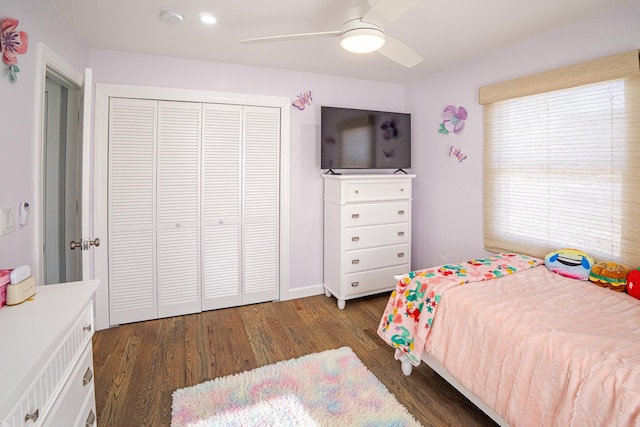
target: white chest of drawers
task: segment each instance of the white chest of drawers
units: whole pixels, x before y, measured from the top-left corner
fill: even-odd
[[[414,175],[392,175],[324,175],[324,286],[326,296],[334,295],[338,301],[338,308],[344,309],[346,300],[390,290],[396,286],[393,276],[410,271],[411,247],[411,186]]]
[[[59,426],[63,427],[78,426],[95,426],[95,399],[93,379],[92,338],[94,332],[93,319],[93,295],[98,286],[98,280],[43,286],[38,286],[33,301],[26,301],[20,305],[0,308],[0,426],[5,427]]]

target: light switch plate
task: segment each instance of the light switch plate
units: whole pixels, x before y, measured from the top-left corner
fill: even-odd
[[[4,235],[15,231],[15,208],[7,208],[0,210],[1,216],[1,222],[0,235]]]

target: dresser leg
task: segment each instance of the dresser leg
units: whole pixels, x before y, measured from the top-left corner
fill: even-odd
[[[342,310],[344,309],[346,305],[346,301],[343,299],[338,299],[337,304],[339,309]]]
[[[331,294],[328,289],[326,289],[326,287],[324,292],[326,297],[331,297]]]

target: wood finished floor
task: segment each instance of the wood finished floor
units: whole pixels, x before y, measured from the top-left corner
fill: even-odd
[[[171,395],[174,390],[216,378],[307,354],[345,346],[350,346],[362,361],[424,426],[495,426],[494,422],[424,364],[414,370],[410,377],[403,376],[399,363],[393,359],[393,350],[377,336],[376,330],[389,294],[347,301],[345,310],[338,310],[335,299],[323,295],[288,301],[266,303],[123,325],[97,332],[93,338],[97,414],[98,425],[103,427],[136,426],[169,426],[171,418]]]

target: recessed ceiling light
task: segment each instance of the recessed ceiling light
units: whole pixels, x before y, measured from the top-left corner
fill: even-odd
[[[218,21],[217,20],[212,14],[208,13],[201,13],[200,15],[200,19],[203,23],[211,25],[216,23]]]
[[[183,18],[182,14],[178,11],[174,9],[162,9],[160,13],[160,18],[164,21],[173,24],[177,24],[183,22]]]

